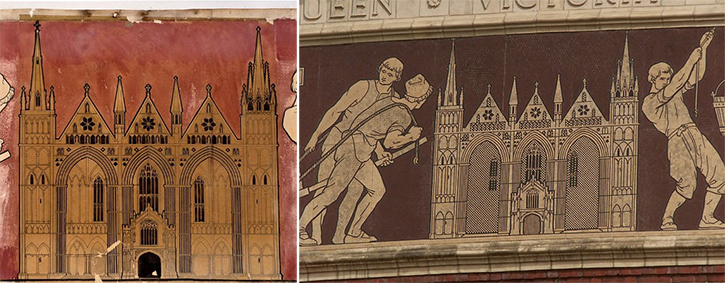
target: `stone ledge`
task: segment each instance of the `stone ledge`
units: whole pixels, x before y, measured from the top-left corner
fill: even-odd
[[[716,4],[673,6],[570,10],[510,13],[481,14],[395,19],[373,20],[358,22],[340,22],[300,25],[300,47],[370,42],[457,37],[468,37],[488,35],[500,35],[551,32],[561,32],[635,29],[710,26],[722,26],[725,22],[725,4]]]
[[[296,19],[297,16],[296,9],[195,9],[173,10],[70,10],[48,9],[0,9],[0,21],[33,21],[37,20],[44,21],[125,21],[138,22],[159,20],[164,21],[217,21],[247,19],[252,20],[254,19],[272,21],[276,19]]]
[[[715,230],[705,231],[642,232],[557,234],[553,235],[491,237],[401,241],[364,244],[330,245],[300,248],[299,253],[300,258],[299,277],[301,281],[333,280],[409,276],[522,271],[629,267],[643,267],[709,265],[725,265],[725,233]]]

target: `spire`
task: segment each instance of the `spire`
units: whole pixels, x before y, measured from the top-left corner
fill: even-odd
[[[448,106],[449,105],[454,105],[456,104],[455,100],[457,95],[456,90],[456,83],[455,72],[456,68],[455,59],[455,40],[453,40],[451,50],[450,59],[448,67],[448,72],[446,85],[445,90],[445,94],[444,105]]]
[[[563,96],[561,88],[560,78],[560,74],[557,74],[557,82],[556,86],[554,99],[554,103],[562,103],[563,101]]]
[[[84,96],[87,97],[89,96],[90,85],[87,83],[85,83],[84,86]]]
[[[122,83],[122,77],[119,75],[117,78],[117,85],[115,98],[114,107],[114,112],[117,113],[125,113],[126,110],[125,105],[125,98]]]
[[[206,85],[207,97],[210,97],[211,95],[212,86],[209,84]]]
[[[510,108],[509,119],[512,126],[514,124],[517,119],[517,108],[518,104],[517,89],[516,78],[514,75],[513,81],[509,102],[509,110]]]
[[[488,83],[487,86],[487,96],[490,95],[491,95],[491,83]]]
[[[26,110],[26,108],[25,106],[27,101],[26,100],[26,90],[25,86],[22,86],[21,89],[20,101],[21,105],[21,111],[24,110]]]
[[[51,86],[50,88],[49,99],[48,97],[49,103],[49,109],[47,110],[54,110],[55,108],[55,99],[54,86]]]
[[[510,107],[514,107],[518,105],[517,88],[516,78],[514,75],[513,82],[513,83],[510,96],[509,105]]]
[[[178,83],[178,76],[174,76],[174,80],[172,94],[172,98],[170,112],[173,114],[181,114],[183,111],[182,102],[180,97],[180,93]]]
[[[625,36],[625,41],[622,60],[622,64],[620,73],[621,73],[620,81],[621,85],[624,90],[629,90],[631,83],[631,71],[629,51],[628,42],[628,32]],[[625,96],[624,92],[621,96]]]
[[[147,83],[145,86],[146,94],[146,96],[150,96],[150,92],[152,88],[150,84]]]
[[[32,101],[31,105],[36,107],[41,106],[44,111],[46,109],[45,92],[44,76],[43,72],[42,59],[42,55],[40,43],[40,25],[38,21],[36,21],[35,25],[35,38],[33,56],[33,61],[32,74],[29,92]],[[39,98],[40,102],[33,101]]]
[[[438,106],[442,106],[441,101],[442,103],[442,92],[441,88],[439,88],[438,99],[437,104]]]
[[[265,66],[263,58],[263,52],[261,37],[261,28],[258,26],[256,29],[256,38],[255,53],[253,65],[254,66],[251,89],[252,93],[252,97],[262,96],[260,95],[266,94],[264,91],[266,87],[264,86],[266,82],[265,73]]]
[[[462,87],[461,86],[460,91],[458,105],[460,107],[462,107],[464,100],[464,88]]]
[[[634,87],[633,85],[634,91],[634,95],[635,97],[638,96],[639,89],[638,82],[638,78],[636,75],[634,81]]]

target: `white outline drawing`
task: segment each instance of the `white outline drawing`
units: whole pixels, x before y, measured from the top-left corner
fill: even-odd
[[[429,238],[437,238],[577,232],[635,231],[636,227],[638,136],[638,82],[629,53],[628,37],[626,36],[622,56],[611,82],[609,120],[598,108],[583,79],[582,88],[568,112],[564,112],[560,76],[554,90],[540,90],[537,81],[534,94],[522,113],[518,111],[518,94],[515,75],[509,98],[509,115],[507,120],[494,98],[490,84],[482,102],[467,125],[463,124],[464,97],[463,88],[456,88],[455,44],[451,49],[446,88],[439,91],[434,128],[432,193]],[[539,92],[553,94],[553,117],[544,104]]]

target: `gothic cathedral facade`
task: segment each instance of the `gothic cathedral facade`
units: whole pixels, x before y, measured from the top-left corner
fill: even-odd
[[[97,276],[110,279],[130,279],[148,277],[173,278],[204,278],[246,280],[280,279],[276,93],[275,86],[271,81],[269,63],[263,60],[261,32],[257,27],[254,61],[249,63],[247,80],[243,87],[240,100],[240,134],[239,138],[222,115],[212,95],[212,87],[207,85],[205,98],[191,121],[185,124],[178,79],[174,77],[172,95],[152,95],[151,85],[146,84],[144,99],[129,124],[126,120],[126,106],[122,78],[118,77],[113,110],[114,116],[111,127],[97,110],[89,84],[85,85],[83,99],[65,128],[56,129],[56,96],[53,86],[46,90],[40,41],[40,25],[36,23],[31,82],[27,92],[22,88],[20,107],[20,279],[91,279]],[[170,126],[164,121],[153,100],[171,97]]]
[[[503,114],[491,93],[490,84],[482,102],[467,125],[463,124],[464,97],[463,90],[456,87],[455,41],[452,47],[445,90],[439,92],[435,121],[434,138],[430,238],[445,238],[469,236],[511,235],[580,232],[634,231],[636,227],[639,90],[633,62],[629,55],[628,39],[625,38],[623,55],[611,80],[609,119],[598,108],[583,79],[583,88],[567,112],[562,109],[563,98],[559,76],[553,95],[553,117],[544,104],[537,83],[533,95],[521,113],[518,109],[519,104],[515,76],[510,94],[508,120]]]

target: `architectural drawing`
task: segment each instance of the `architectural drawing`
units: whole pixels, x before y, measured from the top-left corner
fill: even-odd
[[[706,59],[707,49],[713,39],[715,28],[703,34],[699,46],[693,50],[684,66],[676,73],[668,63],[662,62],[652,65],[649,70],[648,82],[652,85],[649,94],[645,97],[642,110],[647,118],[653,123],[657,130],[667,136],[667,154],[670,165],[669,175],[677,182],[676,189],[672,192],[662,219],[661,230],[677,230],[678,226],[674,222],[675,211],[687,200],[692,198],[697,185],[697,177],[698,171],[704,176],[708,184],[702,218],[697,226],[701,229],[725,229],[725,223],[715,217],[715,210],[725,192],[725,166],[721,157],[708,139],[700,131],[692,119],[685,103],[685,94],[696,88],[706,71]]]
[[[197,109],[184,109],[178,77],[173,77],[173,91],[170,95],[170,124],[163,120],[156,105],[170,94],[154,93],[148,83],[144,89],[124,89],[122,77],[118,75],[113,108],[114,118],[108,122],[101,115],[93,99],[103,91],[96,91],[87,83],[83,88],[83,98],[66,126],[56,124],[56,101],[67,100],[70,94],[56,94],[53,86],[46,88],[40,38],[40,24],[36,22],[31,82],[28,90],[23,85],[19,100],[20,198],[20,279],[91,279],[97,276],[104,279],[165,278],[204,278],[246,280],[280,279],[279,201],[278,182],[276,91],[270,77],[270,65],[263,59],[261,29],[257,27],[254,60],[248,64],[248,76],[239,99],[241,136],[237,137],[217,106],[211,84],[205,87],[206,96]],[[138,109],[130,121],[126,121],[126,92],[145,91],[145,97],[139,105],[128,105]],[[190,121],[184,121],[182,111],[196,112]],[[120,241],[115,249],[106,249]]]
[[[456,86],[455,41],[452,45],[446,87],[439,91],[434,128],[432,194],[430,224],[430,238],[446,238],[468,236],[542,234],[575,231],[634,231],[636,227],[639,91],[638,80],[634,70],[634,59],[629,57],[629,39],[625,36],[622,56],[611,80],[609,117],[605,117],[588,91],[586,77],[582,81],[582,88],[569,110],[563,109],[562,79],[574,79],[557,77],[557,87],[552,90],[539,89],[537,81],[533,95],[521,112],[519,105],[515,75],[508,98],[509,114],[507,119],[492,94],[496,86],[489,84],[484,99],[467,125],[463,124],[464,92]],[[544,99],[553,99],[554,108],[550,111],[544,104]]]

